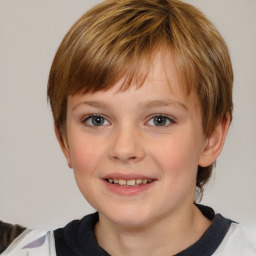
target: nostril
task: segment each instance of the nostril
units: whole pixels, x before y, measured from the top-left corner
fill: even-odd
[[[132,161],[136,161],[137,157],[132,157],[124,158],[117,156],[116,156],[111,157],[115,160],[120,161],[129,161],[127,162]]]
[[[133,156],[135,157],[130,157],[127,159],[134,160],[138,157]]]

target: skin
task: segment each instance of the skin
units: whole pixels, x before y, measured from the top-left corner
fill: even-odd
[[[69,167],[74,169],[74,174],[79,188],[83,195],[92,206],[98,210],[100,219],[95,228],[95,234],[99,244],[111,255],[173,255],[185,249],[197,241],[209,227],[210,223],[193,204],[196,184],[197,166],[208,166],[213,163],[220,154],[229,125],[229,117],[218,123],[214,132],[209,138],[205,138],[202,126],[202,119],[197,97],[193,92],[189,95],[185,94],[172,56],[163,60],[163,55],[157,54],[148,76],[142,87],[138,89],[133,85],[125,91],[119,90],[122,83],[122,79],[108,91],[74,95],[68,97],[67,111],[66,138],[63,142],[57,129],[56,134],[63,152],[67,160]],[[147,189],[134,194],[123,195],[110,191],[103,179],[114,174],[118,175],[141,175],[153,178],[155,182]],[[89,116],[93,114],[103,117],[101,126],[95,126],[92,121],[96,119]],[[161,115],[161,126],[155,126],[155,115]],[[164,70],[168,66],[168,73]]]

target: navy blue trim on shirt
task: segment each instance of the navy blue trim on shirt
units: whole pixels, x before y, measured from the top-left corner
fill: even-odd
[[[109,256],[109,254],[102,248],[99,245],[94,234],[94,228],[99,219],[98,212],[86,216],[80,220],[75,220],[71,222],[63,228],[58,229],[54,231],[55,243],[57,256]],[[174,256],[209,256],[213,254],[219,246],[223,240],[229,229],[232,221],[223,217],[222,215],[218,214],[215,215],[215,212],[209,207],[200,205],[196,205],[200,210],[206,217],[212,221],[211,225],[203,235],[197,242],[181,252]]]
[[[203,256],[211,256],[217,249],[223,240],[229,229],[232,222],[231,220],[225,218],[220,214],[215,214],[212,208],[200,205],[196,205],[200,210],[208,219],[212,220],[212,224],[210,226],[199,240],[188,248],[181,252],[175,255],[176,256],[194,256],[198,255]]]
[[[63,228],[55,230],[54,233],[56,252],[57,256],[110,256],[107,252],[99,246],[94,233],[94,228],[99,219],[98,212],[86,216],[80,220],[75,220],[71,222]]]

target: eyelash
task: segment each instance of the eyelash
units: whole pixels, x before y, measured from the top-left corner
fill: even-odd
[[[155,114],[157,115],[152,115],[148,121],[145,123],[150,125],[149,126],[155,127],[159,127],[159,128],[163,127],[167,127],[176,122],[171,118],[168,116],[164,114]],[[106,126],[106,123],[104,126],[105,121],[109,122],[108,123],[107,125],[111,123],[107,120],[107,118],[102,115],[98,114],[92,114],[87,116],[86,116],[82,119],[82,123],[85,123],[87,126],[92,127],[99,127]],[[148,123],[152,120],[154,120],[154,118],[165,118],[165,121],[170,122],[166,126],[166,122],[163,124],[165,125],[151,125]],[[97,125],[93,125],[92,117],[93,118],[101,118],[103,122],[103,124]],[[91,124],[88,123],[88,120],[91,120]]]
[[[88,120],[92,119],[91,120],[91,123],[92,121],[93,123],[92,118],[100,118],[104,120],[104,123],[106,120],[109,124],[110,122],[106,119],[108,118],[106,118],[102,115],[96,114],[92,114],[87,116],[86,116],[82,119],[82,123],[83,123],[90,127],[96,127],[105,126],[103,125],[96,125],[88,124]]]
[[[147,120],[147,124],[148,123],[155,118],[165,118],[166,121],[170,123],[167,125],[162,125],[164,126],[158,125],[150,125],[152,126],[161,128],[170,126],[170,125],[175,123],[174,119],[168,116],[169,115],[161,114],[156,114],[152,116],[151,116],[148,122]]]

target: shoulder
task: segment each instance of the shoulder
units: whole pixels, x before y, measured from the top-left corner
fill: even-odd
[[[26,255],[33,256],[56,256],[55,249],[53,232],[49,231],[33,230],[29,230],[27,229],[16,238],[10,245],[1,255],[2,256],[28,256]]]
[[[241,224],[239,224],[229,219],[224,217],[220,214],[215,214],[212,208],[201,205],[197,205],[198,207],[205,216],[212,221],[212,224],[198,242],[191,247],[189,252],[194,252],[196,253],[184,254],[185,255],[200,255],[229,256],[256,256],[256,227],[247,227]]]
[[[241,224],[236,223],[232,223],[227,234],[226,235],[219,247],[214,254],[215,255],[222,255],[243,256],[255,256],[256,254],[256,227],[247,227]]]

